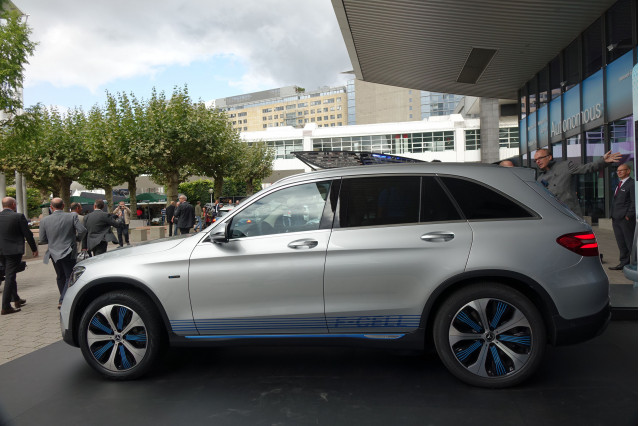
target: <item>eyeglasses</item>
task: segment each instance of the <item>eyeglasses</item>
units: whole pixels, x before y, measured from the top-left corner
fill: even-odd
[[[536,158],[534,158],[534,161],[538,161],[550,156],[549,154],[547,155]]]

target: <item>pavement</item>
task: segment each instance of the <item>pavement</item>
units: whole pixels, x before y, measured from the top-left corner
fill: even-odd
[[[0,317],[0,365],[16,359],[61,340],[59,313],[57,306],[59,295],[55,279],[55,272],[51,263],[46,265],[41,261],[47,246],[39,246],[40,257],[36,258],[26,259],[27,267],[25,271],[18,274],[18,294],[27,301],[21,312]],[[612,231],[594,226],[593,228],[598,240],[600,251],[603,255],[603,267],[609,278],[612,307],[625,314],[618,319],[637,319],[637,286],[626,279],[621,271],[610,271],[607,267],[617,265],[619,252]],[[119,249],[116,245],[109,244],[108,251]],[[4,290],[4,283],[0,288]]]

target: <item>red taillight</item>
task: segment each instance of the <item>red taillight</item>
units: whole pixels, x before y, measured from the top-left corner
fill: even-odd
[[[570,234],[566,234],[560,237],[556,240],[560,245],[582,256],[599,256],[598,245],[595,235],[592,233],[572,233]]]

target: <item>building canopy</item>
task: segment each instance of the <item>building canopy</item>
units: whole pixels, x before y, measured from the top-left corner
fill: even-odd
[[[364,81],[420,90],[493,98],[516,99],[520,88],[613,4],[616,0],[569,0],[557,1],[541,0],[519,1],[489,0],[485,1],[453,0],[378,0],[374,2],[358,0],[331,0],[357,78]]]

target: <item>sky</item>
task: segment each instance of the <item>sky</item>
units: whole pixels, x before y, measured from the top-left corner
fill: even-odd
[[[25,108],[39,103],[65,108],[80,107],[86,111],[96,104],[103,105],[106,99],[105,92],[134,94],[138,99],[149,99],[153,87],[170,95],[174,87],[187,85],[191,99],[204,101],[285,86],[296,85],[311,90],[326,86],[344,85],[353,75],[340,74],[352,68],[330,0],[130,0],[90,1],[12,0],[28,17],[28,24],[32,31],[31,40],[39,43],[25,68],[24,95]]]

